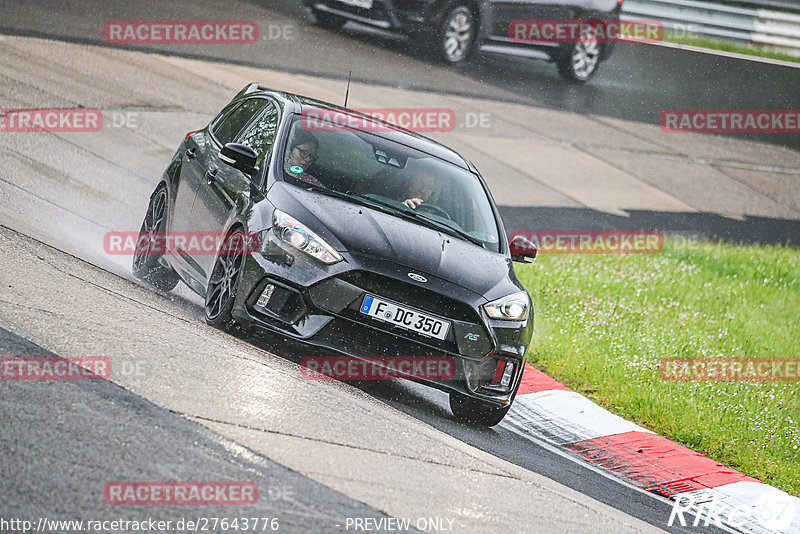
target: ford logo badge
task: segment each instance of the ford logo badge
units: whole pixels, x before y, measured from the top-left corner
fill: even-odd
[[[423,283],[427,282],[427,280],[425,277],[415,273],[408,273],[408,277],[415,281]]]

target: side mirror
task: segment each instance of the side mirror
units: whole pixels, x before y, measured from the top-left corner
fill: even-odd
[[[538,250],[535,244],[521,234],[512,234],[509,245],[512,261],[524,263],[532,263],[536,258]]]
[[[246,145],[237,143],[227,143],[220,152],[219,157],[223,162],[241,171],[251,177],[255,175],[259,170],[256,166],[256,162],[257,154],[252,148]]]

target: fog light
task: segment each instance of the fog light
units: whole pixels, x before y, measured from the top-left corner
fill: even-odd
[[[272,284],[267,284],[259,298],[256,305],[265,309],[276,287]]]
[[[506,362],[502,360],[497,360],[497,364],[491,383],[492,386],[496,386],[500,384],[506,367]]]
[[[500,382],[501,386],[505,387],[509,387],[513,376],[514,368],[514,363],[507,362],[505,366],[505,369],[503,373],[502,378]]]
[[[494,375],[490,385],[495,386],[499,386],[505,388],[509,387],[513,375],[514,367],[514,363],[498,360]]]

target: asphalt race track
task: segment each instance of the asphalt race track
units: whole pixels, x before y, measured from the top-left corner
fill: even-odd
[[[31,0],[21,3],[4,0],[0,3],[3,15],[0,30],[13,34],[54,37],[95,44],[104,44],[102,28],[107,20],[150,19],[204,19],[210,17],[255,20],[261,27],[261,42],[249,47],[224,46],[198,51],[196,47],[176,45],[138,45],[138,49],[166,51],[192,57],[215,58],[244,64],[344,80],[352,69],[353,79],[375,85],[480,97],[491,95],[493,99],[585,114],[591,114],[657,124],[661,110],[679,108],[747,109],[794,109],[800,107],[800,66],[782,66],[645,44],[623,43],[616,46],[612,60],[603,64],[597,78],[586,87],[575,87],[559,79],[554,66],[540,61],[521,61],[495,56],[482,58],[463,68],[449,69],[431,63],[412,42],[362,26],[349,24],[342,35],[313,26],[311,17],[297,0],[250,0],[227,3],[221,12],[214,1],[192,2],[189,10],[185,2],[75,0],[66,4],[54,4],[47,0]],[[746,135],[741,136],[800,148],[800,140],[792,134]]]
[[[560,81],[552,64],[485,58],[455,70],[426,61],[410,42],[352,25],[342,35],[319,29],[298,5],[288,2],[166,2],[100,2],[84,0],[64,4],[35,0],[20,4],[0,0],[0,107],[95,107],[103,110],[107,124],[100,133],[0,133],[0,354],[22,356],[106,356],[115,370],[108,381],[0,383],[0,518],[121,519],[257,516],[280,519],[280,532],[345,532],[348,519],[427,518],[422,530],[445,532],[717,532],[709,527],[667,527],[672,505],[503,425],[480,431],[454,422],[444,394],[407,382],[350,384],[302,379],[297,363],[310,350],[275,338],[237,339],[204,325],[199,299],[183,285],[164,295],[132,279],[129,257],[104,254],[101,238],[110,230],[137,230],[154,185],[184,134],[205,124],[246,82],[255,81],[333,101],[343,96],[345,72],[353,69],[352,105],[451,107],[459,117],[488,112],[492,127],[475,130],[462,123],[454,132],[432,135],[468,155],[487,178],[509,228],[640,228],[644,225],[687,235],[710,235],[732,240],[796,243],[800,232],[800,141],[787,135],[723,137],[660,133],[657,115],[666,108],[800,108],[800,69],[649,45],[621,45],[591,84],[579,88]],[[293,38],[270,38],[269,30],[253,47],[111,46],[103,43],[102,26],[109,19],[253,19],[263,27],[291,27]],[[261,500],[248,507],[114,507],[103,503],[103,484],[122,480],[249,480],[258,482]]]
[[[450,519],[456,532],[524,530],[528,524],[544,531],[657,531],[638,520],[535,473],[470,446],[340,382],[304,380],[285,345],[273,349],[280,357],[203,325],[199,308],[176,298],[158,294],[10,230],[2,229],[2,294],[3,350],[18,355],[50,355],[49,346],[60,350],[54,354],[105,354],[111,361],[112,381],[23,383],[3,381],[3,517],[95,520],[116,518],[178,520],[184,517],[277,517],[285,532],[343,531],[348,518],[381,517]],[[103,504],[103,488],[108,482],[128,480],[225,480],[258,482],[263,507],[163,509],[148,507],[111,507]],[[645,496],[632,498],[646,507],[641,514],[666,521],[670,506]],[[51,291],[69,295],[69,299],[50,299]],[[523,442],[519,444],[535,456],[536,450]],[[38,339],[38,346],[19,338]],[[613,484],[618,499],[626,498]],[[593,473],[586,470],[583,485]]]
[[[217,2],[192,2],[190,11],[183,2],[99,2],[84,0],[55,5],[45,0],[20,3],[0,1],[0,31],[13,35],[52,37],[65,41],[152,52],[160,51],[185,57],[218,59],[229,64],[270,68],[274,72],[302,74],[326,80],[322,96],[335,103],[343,99],[348,71],[354,71],[351,104],[377,106],[388,97],[409,107],[435,107],[442,103],[455,110],[460,124],[453,135],[441,136],[449,145],[466,153],[490,181],[503,176],[503,184],[490,183],[509,231],[534,228],[617,229],[653,228],[676,234],[748,242],[796,243],[800,230],[797,221],[800,208],[796,178],[800,173],[800,158],[779,146],[800,147],[798,135],[768,133],[715,136],[696,134],[664,134],[657,125],[662,109],[800,109],[800,67],[749,60],[646,44],[618,43],[612,59],[603,64],[595,80],[584,86],[574,86],[559,79],[554,66],[549,63],[485,56],[460,69],[448,68],[432,62],[408,40],[348,24],[342,34],[320,29],[295,1],[228,2],[221,13]],[[109,19],[184,19],[191,16],[199,19],[234,18],[257,21],[262,31],[259,42],[249,45],[107,45],[101,28]],[[575,171],[581,181],[614,167],[680,199],[680,204],[650,201],[621,206],[619,201],[597,203],[563,190],[556,195],[532,182],[561,181],[564,171],[556,164],[562,156],[576,161],[587,154],[604,162],[598,169],[579,166]],[[464,147],[457,135],[463,131],[467,135],[484,134],[501,138],[497,147],[475,138]],[[149,109],[135,99],[120,99],[125,112]],[[492,131],[469,126],[488,114]],[[97,89],[108,83],[109,71],[97,72]],[[608,184],[598,183],[598,189],[615,193],[619,183],[613,180]],[[571,154],[555,154],[551,143],[568,149]],[[551,158],[551,178],[539,166]],[[548,141],[532,152],[529,141]],[[519,153],[529,153],[536,161],[521,160]],[[764,148],[764,142],[779,145],[771,150]],[[258,80],[272,86],[272,78]],[[496,108],[506,110],[498,119]],[[584,187],[584,197],[594,194]],[[524,145],[512,146],[520,138]]]

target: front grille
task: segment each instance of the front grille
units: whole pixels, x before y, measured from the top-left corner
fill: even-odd
[[[357,356],[365,357],[378,356],[401,356],[410,357],[433,356],[454,356],[452,352],[444,350],[397,336],[385,331],[343,318],[336,318],[316,333],[315,340],[324,341],[331,346],[345,348],[348,353]]]
[[[477,324],[481,324],[480,316],[468,305],[435,292],[418,286],[381,275],[365,271],[349,271],[340,275],[339,278],[377,296],[382,297],[431,313],[447,318]],[[425,303],[420,305],[414,303]]]
[[[478,314],[467,305],[428,289],[381,275],[365,271],[350,271],[339,275],[340,279],[372,295],[397,302],[399,304],[448,319],[481,325]],[[367,324],[387,333],[394,339],[401,338],[453,353],[460,353],[456,339],[455,326],[451,323],[451,327],[445,339],[437,339],[370,318],[359,312],[362,301],[361,297],[339,313],[340,316],[357,322]]]
[[[404,357],[408,358],[425,357],[443,357],[456,358],[457,354],[421,344],[410,340],[398,337],[386,332],[352,321],[338,317],[322,328],[314,337],[314,340],[334,348],[338,351],[343,350],[349,355],[361,357]]]
[[[412,343],[421,344],[441,350],[458,353],[458,347],[455,342],[452,323],[446,339],[439,339],[419,334],[413,331],[398,327],[386,322],[379,321],[364,314],[359,312],[358,306],[362,301],[358,301],[355,306],[342,311],[340,315],[355,322],[367,324],[391,337],[393,339],[403,338],[407,339]]]

